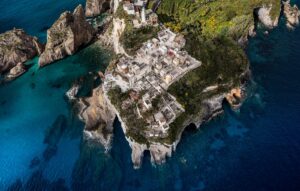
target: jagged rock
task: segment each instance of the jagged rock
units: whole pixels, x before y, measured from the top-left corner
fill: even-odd
[[[286,24],[288,28],[292,29],[297,25],[299,24],[300,11],[299,10],[296,4],[294,4],[293,8],[290,3],[290,0],[287,1],[283,1],[283,11],[286,18],[287,22]]]
[[[252,37],[256,36],[255,26],[253,24],[249,29],[248,34],[251,38]]]
[[[67,11],[61,14],[59,18],[52,26],[47,32],[47,43],[44,51],[41,55],[39,61],[39,66],[44,66],[52,62],[63,58],[67,56],[75,53],[81,46],[86,45],[92,40],[95,32],[92,26],[86,21],[83,8],[80,4],[74,11],[73,13]]]
[[[86,17],[93,17],[97,16],[106,11],[110,9],[111,0],[87,0],[86,3],[86,8],[85,13]]]
[[[95,140],[99,142],[107,149],[109,149],[112,138],[113,128],[113,123],[116,115],[112,109],[108,104],[104,96],[102,85],[93,90],[92,96],[87,98],[80,98],[77,100],[75,105],[78,109],[78,113],[79,119],[83,121],[85,125],[84,131],[86,138]]]
[[[70,101],[74,101],[78,98],[75,96],[77,96],[80,86],[78,84],[74,84],[71,88],[72,89],[69,89],[66,93],[66,95]]]
[[[0,74],[8,71],[14,67],[18,65],[18,63],[23,63],[30,59],[31,59],[37,55],[41,54],[43,47],[38,41],[36,37],[28,36],[30,35],[26,34],[24,30],[20,29],[14,29],[1,34],[0,35]]]
[[[226,99],[231,106],[231,107],[235,109],[235,108],[239,108],[241,103],[241,101],[243,98],[244,97],[243,92],[241,88],[236,88],[232,89],[226,96]]]
[[[23,64],[24,63],[19,63],[14,67],[12,68],[6,76],[6,80],[8,80],[9,81],[14,79],[20,76],[24,73],[26,72],[26,70]]]
[[[271,10],[272,10],[272,6],[268,7],[264,6],[264,7],[259,8],[257,12],[257,15],[260,22],[266,27],[270,29],[272,29],[278,25],[279,17],[277,17],[274,19],[273,20],[270,14]]]
[[[113,25],[112,36],[111,38],[113,42],[114,50],[116,54],[125,54],[127,55],[123,47],[120,42],[120,39],[122,34],[125,30],[126,26],[125,20],[124,19],[114,18],[113,21]]]

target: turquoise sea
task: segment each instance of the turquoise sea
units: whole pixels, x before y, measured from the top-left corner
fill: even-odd
[[[144,157],[142,169],[136,170],[132,168],[129,146],[125,139],[119,121],[115,121],[115,134],[111,151],[106,154],[100,145],[86,143],[82,138],[82,129],[84,125],[78,120],[64,94],[75,80],[85,80],[89,85],[95,71],[104,70],[110,59],[109,52],[94,46],[85,49],[73,56],[41,69],[36,66],[37,58],[27,63],[30,68],[28,72],[13,82],[0,86],[0,190],[22,191],[59,190],[139,190],[143,191],[158,190],[181,190],[185,191],[214,190],[281,190],[296,191],[300,190],[300,51],[300,28],[290,31],[286,29],[283,18],[279,26],[267,35],[261,32],[249,42],[247,52],[251,65],[253,83],[249,89],[249,96],[239,112],[233,112],[225,105],[225,114],[202,126],[200,130],[188,129],[184,132],[182,140],[173,156],[167,160],[166,164],[156,167],[151,165],[149,153]],[[65,0],[61,1],[45,0],[0,0],[0,33],[15,27],[22,27],[29,33],[45,40],[46,29],[51,25],[63,10],[72,10],[78,3],[84,3],[84,0]],[[300,5],[300,0],[295,2]]]

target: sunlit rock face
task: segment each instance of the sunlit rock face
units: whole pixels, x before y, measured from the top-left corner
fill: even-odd
[[[73,13],[67,11],[61,14],[59,18],[52,26],[47,32],[47,43],[44,51],[39,60],[39,65],[44,66],[69,55],[73,55],[80,47],[86,45],[93,39],[94,31],[93,27],[86,21],[83,7],[80,4],[74,11]]]
[[[289,0],[285,2],[283,0],[283,11],[287,21],[286,26],[291,29],[292,29],[299,24],[299,22],[300,12],[296,4],[293,5],[295,6],[291,6],[290,1],[291,0]]]
[[[19,63],[23,63],[37,55],[41,53],[43,48],[41,44],[38,41],[36,37],[29,36],[24,30],[20,29],[14,29],[1,34],[0,35],[0,73],[2,73],[8,71],[14,67]]]
[[[259,8],[257,12],[258,18],[261,23],[266,27],[270,29],[271,29],[277,26],[278,24],[278,18],[280,17],[276,17],[274,20],[271,16],[271,14],[272,6],[268,7],[264,6],[260,8]]]
[[[93,17],[97,16],[106,11],[110,9],[111,0],[87,0],[86,3],[86,8],[85,13],[86,17]]]

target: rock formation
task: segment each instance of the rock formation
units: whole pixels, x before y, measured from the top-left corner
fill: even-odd
[[[113,128],[113,123],[116,117],[115,113],[112,111],[111,107],[109,107],[107,102],[103,94],[102,85],[94,89],[91,97],[75,99],[78,89],[78,85],[74,85],[71,89],[67,95],[71,100],[75,101],[75,107],[77,108],[78,112],[79,119],[85,123],[84,133],[86,138],[94,140],[99,142],[107,149],[109,149],[112,138]]]
[[[259,8],[257,12],[257,15],[260,22],[266,27],[270,29],[271,29],[277,26],[278,25],[279,17],[277,17],[274,19],[273,20],[270,13],[272,9],[272,6],[268,7],[264,6],[264,7]]]
[[[110,9],[111,0],[87,0],[86,3],[86,8],[85,13],[86,17],[93,17],[97,16],[106,11]]]
[[[30,35],[26,34],[24,30],[20,29],[14,29],[1,34],[0,35],[0,74],[8,71],[20,63],[23,63],[30,59],[31,59],[37,55],[41,54],[43,47],[38,41],[36,37],[28,36]]]
[[[39,61],[39,65],[42,66],[46,65],[52,62],[73,54],[82,46],[86,45],[93,39],[94,31],[93,27],[86,21],[83,8],[80,4],[74,11],[73,13],[67,11],[61,14],[59,18],[52,26],[47,32],[47,43],[44,51],[41,55]]]
[[[241,101],[242,100],[244,96],[243,95],[243,90],[242,92],[241,88],[235,88],[233,89],[226,95],[226,99],[231,106],[232,108],[236,108],[240,107]]]
[[[24,73],[26,72],[25,65],[24,67],[23,63],[18,63],[16,66],[11,69],[10,70],[6,75],[6,80],[9,81],[14,79],[20,76]]]
[[[288,28],[292,29],[297,25],[299,24],[300,11],[299,10],[296,4],[294,4],[293,8],[290,3],[290,0],[283,2],[283,11],[286,18],[287,22],[286,24]]]

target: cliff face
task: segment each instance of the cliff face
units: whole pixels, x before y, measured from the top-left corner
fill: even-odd
[[[57,20],[47,32],[47,43],[44,51],[39,60],[39,65],[42,66],[49,64],[52,62],[73,54],[78,50],[78,48],[89,43],[92,39],[95,32],[93,28],[85,19],[84,10],[80,4],[74,11],[73,13],[67,11],[67,12],[62,13],[58,20]]]
[[[287,24],[287,27],[292,29],[299,24],[300,11],[299,10],[296,4],[293,5],[295,6],[291,6],[290,1],[291,0],[289,0],[285,2],[283,0],[283,11],[287,21],[286,26]]]
[[[259,8],[257,12],[258,18],[261,23],[266,27],[270,29],[271,29],[277,26],[278,25],[279,15],[275,18],[272,18],[271,15],[272,6],[268,7],[264,6],[260,8]]]
[[[93,17],[97,16],[106,11],[110,9],[111,0],[87,0],[86,3],[86,9],[85,13],[86,17]]]
[[[4,72],[8,71],[14,67],[19,63],[22,63],[32,58],[37,55],[41,54],[43,47],[38,41],[36,37],[28,36],[30,35],[26,34],[24,30],[20,29],[13,29],[15,30],[8,31],[2,34],[0,34],[0,74]]]
[[[124,19],[114,18],[113,20],[113,24],[112,37],[111,37],[113,41],[114,50],[116,54],[126,54],[125,51],[120,42],[120,38],[122,34],[125,30],[126,24]]]
[[[67,92],[67,96],[68,96],[70,100],[75,102],[75,107],[77,108],[78,112],[79,119],[85,123],[84,133],[86,138],[89,139],[100,142],[106,149],[109,149],[112,138],[113,128],[113,123],[116,116],[104,97],[102,86],[100,86],[94,89],[91,97],[83,98],[76,99],[76,95],[79,87],[75,85]]]

